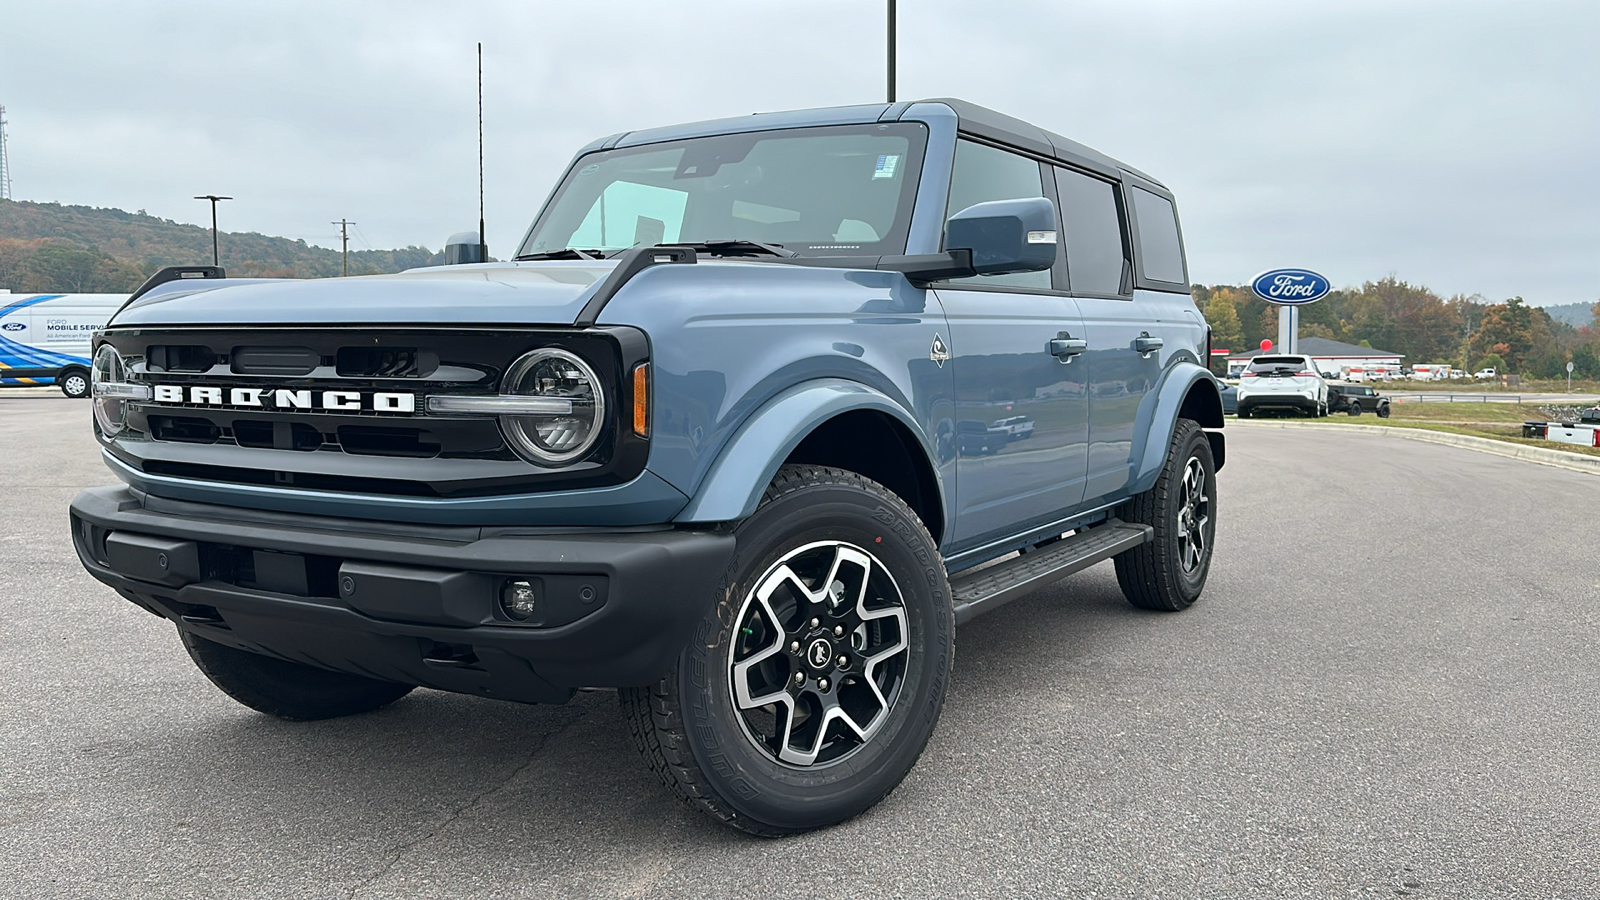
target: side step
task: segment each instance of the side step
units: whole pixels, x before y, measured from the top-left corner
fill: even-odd
[[[1080,531],[1071,536],[1003,563],[955,576],[951,582],[955,603],[955,617],[958,625],[1045,585],[1075,573],[1149,541],[1154,533],[1150,525],[1132,524],[1113,518],[1101,525]]]

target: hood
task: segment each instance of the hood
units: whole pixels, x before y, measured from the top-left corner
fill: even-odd
[[[616,264],[609,261],[543,261],[413,269],[394,275],[298,280],[251,281],[224,279],[202,288],[203,281],[184,284],[183,289],[149,294],[117,313],[108,327],[204,325],[402,325],[406,324],[513,325],[571,325],[597,286]]]

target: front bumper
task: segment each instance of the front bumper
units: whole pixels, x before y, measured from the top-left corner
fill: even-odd
[[[85,569],[136,604],[214,642],[314,666],[456,692],[531,702],[562,702],[578,687],[636,686],[651,683],[668,670],[707,611],[736,545],[731,533],[667,528],[523,528],[435,527],[306,516],[222,507],[156,497],[120,485],[83,490],[70,504],[74,542]],[[513,620],[498,607],[500,592],[511,579],[530,581],[539,595],[538,610],[526,621]]]

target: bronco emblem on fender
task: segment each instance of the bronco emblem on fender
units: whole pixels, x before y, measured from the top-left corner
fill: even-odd
[[[930,350],[930,360],[936,362],[939,368],[942,368],[943,364],[950,359],[950,354],[940,334],[936,333],[934,337]]]

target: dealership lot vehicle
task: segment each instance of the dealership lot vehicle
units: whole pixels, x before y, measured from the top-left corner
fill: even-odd
[[[1331,383],[1328,386],[1328,412],[1343,412],[1351,416],[1358,416],[1371,411],[1384,419],[1390,416],[1390,400],[1371,387],[1363,384]]]
[[[1580,410],[1576,421],[1530,421],[1524,423],[1522,431],[1523,437],[1540,439],[1600,448],[1600,406]]]
[[[1238,411],[1237,406],[1237,384],[1222,383],[1220,397],[1221,395],[1222,408],[1225,415],[1236,415]]]
[[[23,295],[0,294],[0,387],[56,384],[67,397],[82,398],[89,395],[91,338],[128,298],[124,294],[45,294]]]
[[[512,261],[325,282],[168,281],[139,294],[106,328],[94,351],[94,420],[109,466],[127,485],[90,489],[72,501],[73,535],[83,566],[134,603],[175,623],[194,664],[223,691],[251,708],[297,720],[376,710],[420,686],[509,700],[564,704],[581,688],[618,688],[628,728],[652,769],[684,800],[721,822],[758,834],[782,834],[834,824],[873,806],[910,771],[934,730],[947,685],[957,624],[1108,558],[1129,603],[1174,612],[1200,598],[1212,560],[1222,416],[1216,381],[1204,367],[1207,327],[1192,304],[1173,198],[1159,183],[1090,149],[977,106],[943,100],[754,116],[615,136],[580,151]],[[986,424],[998,418],[1050,422],[1016,445]]]
[[[1296,411],[1312,417],[1327,416],[1329,406],[1329,386],[1309,356],[1281,354],[1255,357],[1241,374],[1237,392],[1238,414],[1243,419],[1264,411]]]

